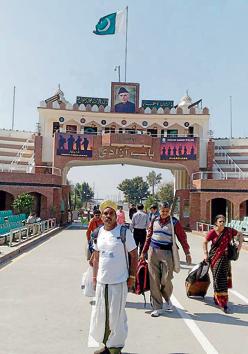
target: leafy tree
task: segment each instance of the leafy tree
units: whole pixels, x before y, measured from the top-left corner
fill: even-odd
[[[86,207],[87,203],[88,202],[94,197],[94,193],[92,189],[87,182],[82,182],[84,183],[76,183],[75,187],[74,185],[73,187],[72,194],[72,198],[74,206],[74,209],[77,209],[82,207],[82,206]]]
[[[160,173],[158,174],[157,175],[155,171],[151,171],[146,178],[149,185],[152,189],[152,196],[154,196],[155,190],[155,186],[159,184],[160,183],[162,179],[162,174]]]
[[[158,204],[159,200],[158,200],[156,195],[154,196],[150,195],[145,202],[144,206],[145,208],[145,210],[149,210],[151,206],[151,205],[156,204]]]
[[[14,210],[19,213],[24,213],[29,214],[31,211],[33,207],[34,201],[34,197],[31,195],[27,193],[23,193],[19,195],[14,199],[13,206]]]
[[[136,204],[141,202],[149,196],[149,187],[148,182],[144,181],[142,177],[136,177],[132,179],[126,179],[120,183],[117,187],[118,189],[124,193],[125,200],[130,203],[132,203]]]
[[[165,183],[161,185],[156,195],[160,201],[168,201],[171,205],[174,199],[174,186],[172,182],[168,183]]]

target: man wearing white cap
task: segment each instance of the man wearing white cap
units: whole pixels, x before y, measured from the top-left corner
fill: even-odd
[[[95,250],[95,257],[93,269],[93,282],[96,287],[96,303],[92,310],[89,338],[89,346],[94,341],[96,347],[101,343],[105,344],[103,348],[94,352],[96,354],[104,353],[107,354],[120,354],[127,337],[127,319],[125,307],[128,288],[130,289],[134,286],[136,267],[137,269],[137,250],[136,245],[130,230],[126,229],[125,241],[121,236],[121,225],[117,225],[117,218],[116,214],[117,206],[114,202],[107,200],[102,202],[99,209],[102,213],[102,218],[104,225],[100,228],[96,242],[94,246]],[[128,253],[130,257],[130,265],[128,265]]]

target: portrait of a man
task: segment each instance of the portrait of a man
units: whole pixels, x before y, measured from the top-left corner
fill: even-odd
[[[112,83],[112,109],[114,112],[123,113],[135,113],[138,106],[138,84],[120,83]]]

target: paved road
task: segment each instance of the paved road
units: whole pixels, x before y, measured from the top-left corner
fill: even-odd
[[[89,320],[91,309],[90,301],[82,295],[80,287],[81,277],[87,265],[82,251],[84,247],[83,237],[84,231],[80,230],[75,226],[61,232],[44,243],[17,258],[5,267],[0,269],[0,282],[1,286],[0,299],[0,354],[90,354],[95,350],[87,348]],[[174,293],[173,300],[176,310],[172,313],[156,318],[151,318],[149,306],[144,310],[142,296],[128,295],[127,310],[129,325],[129,335],[123,353],[136,354],[175,354],[181,353],[200,354],[205,353],[242,354],[248,352],[248,285],[246,272],[248,268],[248,254],[245,250],[238,261],[234,265],[234,288],[230,294],[230,299],[234,314],[226,315],[214,306],[212,299],[212,287],[204,301],[188,299],[185,294],[184,281],[189,268],[182,262],[182,271],[174,278]],[[194,263],[201,261],[201,237],[189,234],[189,239],[192,249]]]

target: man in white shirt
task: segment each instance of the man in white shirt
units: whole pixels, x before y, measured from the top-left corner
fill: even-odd
[[[109,354],[120,354],[123,347],[124,347],[127,336],[127,319],[125,307],[128,288],[130,289],[134,286],[136,267],[137,269],[137,248],[131,232],[127,229],[125,233],[125,241],[121,236],[121,225],[117,225],[117,218],[116,214],[117,206],[114,202],[108,200],[101,203],[100,208],[104,225],[100,228],[95,245],[95,256],[93,270],[93,282],[96,287],[96,303],[92,310],[90,329],[89,337],[96,342],[105,344],[103,348],[94,352],[96,354],[102,353]],[[130,267],[128,264],[128,253],[130,257]]]
[[[133,233],[134,239],[136,243],[136,246],[139,247],[139,255],[140,255],[143,249],[146,238],[146,230],[149,224],[149,215],[144,212],[144,208],[143,204],[141,204],[137,206],[138,211],[133,215],[131,225],[130,223],[130,228]]]

